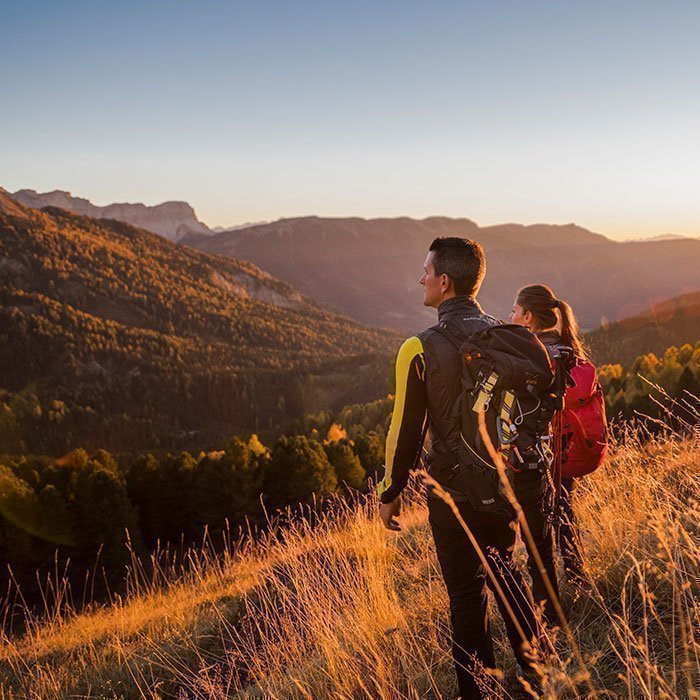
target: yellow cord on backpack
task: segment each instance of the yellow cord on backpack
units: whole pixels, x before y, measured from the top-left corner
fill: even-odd
[[[479,413],[486,410],[488,403],[492,397],[493,391],[498,379],[498,376],[496,372],[492,372],[489,376],[483,383],[472,408],[474,412]]]
[[[512,410],[515,399],[514,392],[508,391],[503,394],[503,399],[499,416],[500,425],[499,436],[502,441],[501,448],[504,462],[507,463],[509,452],[511,447],[510,443],[515,433],[514,427],[512,424]]]

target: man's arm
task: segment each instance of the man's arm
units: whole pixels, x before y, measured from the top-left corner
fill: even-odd
[[[391,503],[398,497],[408,481],[410,471],[416,464],[421,452],[427,418],[427,401],[425,379],[425,363],[423,346],[419,338],[411,337],[403,343],[397,355],[396,368],[396,393],[393,413],[386,443],[385,466],[385,477],[378,485],[377,492],[383,505]],[[385,525],[389,527],[390,514]]]

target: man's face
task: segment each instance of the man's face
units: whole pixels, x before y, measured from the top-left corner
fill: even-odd
[[[433,262],[434,252],[430,251],[427,256],[424,263],[424,272],[419,281],[424,290],[424,294],[423,305],[430,307],[437,308],[443,299],[446,281],[446,275],[435,276],[435,271]]]

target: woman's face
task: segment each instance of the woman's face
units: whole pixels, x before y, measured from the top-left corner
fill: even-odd
[[[529,311],[524,311],[522,307],[517,302],[517,298],[514,302],[510,316],[511,323],[530,328],[533,320],[533,314]]]

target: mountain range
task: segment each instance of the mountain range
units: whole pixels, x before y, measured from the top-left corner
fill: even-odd
[[[697,240],[699,237],[688,236],[677,234],[673,234],[670,233],[666,234],[662,234],[649,237],[639,238],[631,238],[627,241],[634,242],[652,242],[666,240],[673,240],[686,239]]]
[[[508,316],[517,288],[536,281],[551,285],[557,295],[571,302],[583,326],[590,329],[640,313],[663,300],[700,289],[700,239],[671,236],[617,242],[576,225],[514,224],[480,227],[473,220],[442,217],[381,219],[301,217],[213,231],[197,220],[194,210],[185,202],[169,202],[151,208],[140,204],[116,204],[101,208],[61,191],[41,194],[23,189],[11,196],[30,207],[54,206],[98,218],[112,218],[136,225],[202,251],[249,261],[328,308],[349,316],[368,326],[394,328],[410,334],[434,322],[434,312],[421,306],[421,293],[417,283],[428,246],[436,235],[458,235],[480,240],[487,254],[487,275],[479,298],[488,313],[504,318]]]
[[[700,240],[690,238],[647,242],[616,242],[576,225],[528,225],[509,224],[481,227],[471,220],[436,217],[420,220],[407,218],[381,219],[304,217],[284,220],[206,236],[188,234],[180,242],[200,250],[249,260],[313,298],[370,326],[398,328],[405,333],[414,332],[434,322],[434,313],[422,306],[418,281],[428,247],[435,236],[463,236],[481,241],[487,256],[487,273],[479,298],[486,311],[501,318],[508,317],[517,289],[529,283],[545,283],[572,305],[583,326],[589,329],[639,313],[661,300],[700,289]]]
[[[252,264],[179,246],[155,234],[118,221],[93,219],[50,207],[40,211],[24,207],[0,189],[0,366],[8,369],[0,380],[0,451],[59,453],[75,446],[133,449],[218,444],[241,432],[273,430],[312,411],[378,398],[387,394],[389,359],[401,339],[397,334],[367,328],[349,318],[328,311],[286,283],[275,279]]]

